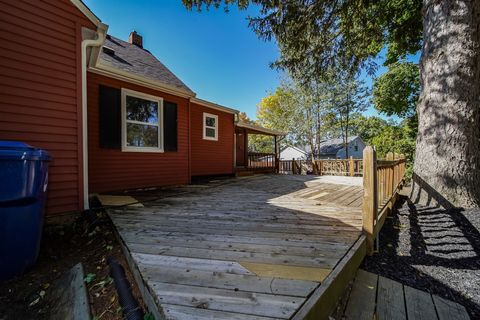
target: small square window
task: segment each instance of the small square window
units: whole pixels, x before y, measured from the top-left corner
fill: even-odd
[[[217,141],[218,139],[218,116],[216,115],[211,114],[207,113],[203,113],[203,139],[208,140],[212,140]]]

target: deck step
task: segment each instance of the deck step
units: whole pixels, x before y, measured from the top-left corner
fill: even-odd
[[[466,310],[462,305],[429,293],[419,290],[413,288],[387,278],[359,269],[351,290],[342,319],[377,319],[381,320],[386,319],[413,320],[411,319],[428,320],[459,319],[466,320],[470,318]]]

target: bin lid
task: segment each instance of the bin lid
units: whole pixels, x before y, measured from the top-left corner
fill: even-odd
[[[25,143],[18,141],[10,141],[0,140],[0,160],[6,159],[15,160],[34,160],[49,161],[51,160],[51,156],[49,152],[45,150],[35,147],[29,145]]]

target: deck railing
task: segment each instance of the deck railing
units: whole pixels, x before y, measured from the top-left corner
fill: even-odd
[[[377,160],[375,151],[371,146],[364,148],[363,155],[363,184],[364,188],[363,207],[363,230],[367,238],[367,253],[372,254],[374,250],[374,241],[378,235],[382,227],[386,217],[392,209],[398,197],[399,192],[403,186],[404,181],[406,161],[403,155],[396,157],[393,153],[389,153],[386,160]]]
[[[349,159],[336,159],[306,160],[281,160],[279,166],[280,173],[303,174],[307,174],[307,172],[318,175],[352,176],[362,176],[363,172],[363,159],[353,159],[352,157]]]
[[[249,152],[248,155],[248,168],[250,169],[257,170],[261,170],[270,169],[275,170],[277,161],[276,162],[276,157],[274,153],[267,153]]]

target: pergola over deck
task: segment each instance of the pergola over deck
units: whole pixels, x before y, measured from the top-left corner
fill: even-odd
[[[278,172],[279,166],[279,146],[278,148],[279,137],[283,137],[287,134],[279,131],[266,128],[239,120],[235,126],[235,167],[236,171],[250,171],[273,172]],[[248,136],[251,134],[259,134],[273,137],[273,153],[269,153],[249,152],[248,143]]]

